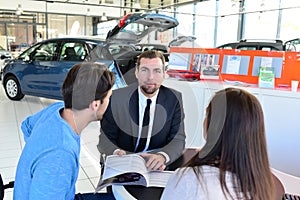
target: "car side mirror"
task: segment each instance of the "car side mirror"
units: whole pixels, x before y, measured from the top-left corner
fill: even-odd
[[[4,59],[9,58],[5,55],[1,55],[1,60]]]

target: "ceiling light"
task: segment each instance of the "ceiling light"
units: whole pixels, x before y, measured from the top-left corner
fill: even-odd
[[[21,5],[22,4],[18,4],[18,6],[16,10],[16,15],[21,15],[23,11]]]
[[[101,17],[101,21],[107,21],[109,19],[106,17],[106,13],[104,11],[103,14]]]
[[[91,8],[87,8],[86,16],[91,16],[90,9]]]

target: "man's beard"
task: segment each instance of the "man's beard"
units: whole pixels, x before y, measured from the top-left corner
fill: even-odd
[[[146,87],[148,86],[141,86],[141,89],[147,94],[154,94],[159,88],[158,87],[148,88]]]

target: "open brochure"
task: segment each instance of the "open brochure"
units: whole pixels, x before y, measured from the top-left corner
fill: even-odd
[[[96,188],[96,192],[106,187],[114,184],[121,185],[141,185],[147,187],[165,187],[167,183],[169,178],[174,172],[172,171],[148,171],[146,167],[146,163],[143,157],[137,154],[130,154],[128,155],[124,155],[120,156],[116,155],[107,156],[104,167],[104,171],[102,176]]]

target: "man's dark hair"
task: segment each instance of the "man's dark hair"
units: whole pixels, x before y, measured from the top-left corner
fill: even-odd
[[[139,68],[140,64],[140,60],[143,58],[147,58],[151,59],[156,58],[160,58],[162,61],[163,65],[163,69],[165,72],[165,59],[163,53],[159,51],[155,50],[147,50],[149,51],[144,51],[143,53],[138,56],[137,63],[137,68]]]
[[[89,107],[90,103],[95,100],[100,100],[102,104],[105,97],[106,97],[108,92],[112,87],[115,81],[115,74],[109,71],[107,67],[103,64],[88,62],[78,64],[74,65],[68,73],[62,87],[62,93],[65,105],[65,108],[72,108],[77,110],[81,110]]]

